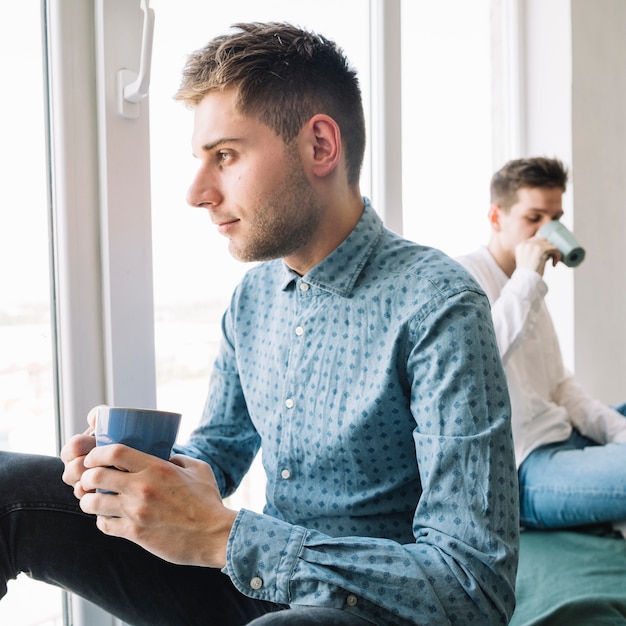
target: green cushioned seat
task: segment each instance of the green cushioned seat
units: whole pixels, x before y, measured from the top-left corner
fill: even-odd
[[[626,540],[609,533],[564,531],[542,531],[528,530],[521,533],[520,548],[520,560],[516,587],[517,606],[509,626],[605,626],[626,625]]]

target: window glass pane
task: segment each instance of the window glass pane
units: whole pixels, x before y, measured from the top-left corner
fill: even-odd
[[[49,241],[46,183],[46,153],[42,64],[40,6],[38,2],[0,2],[0,74],[7,90],[0,119],[0,158],[3,174],[0,189],[0,265],[0,397],[0,448],[7,450],[55,454],[56,446],[51,335]],[[61,591],[33,581],[23,575],[9,584],[9,595],[0,602],[0,623],[14,626],[61,625]]]
[[[2,296],[0,303],[0,403],[0,446],[5,449],[47,453],[54,453],[56,445],[54,419],[49,283],[49,235],[47,211],[45,146],[40,11],[38,3],[0,3],[0,64],[4,85],[10,85],[13,94],[28,94],[28,97],[5,97],[3,103],[3,113],[0,117],[0,152],[2,156],[4,176],[0,191],[1,204],[4,208],[0,215],[0,290]]]
[[[180,83],[180,74],[187,55],[194,50],[203,46],[214,36],[227,31],[232,23],[244,21],[287,21],[319,32],[338,42],[359,72],[365,103],[368,99],[369,49],[369,15],[362,0],[343,1],[324,0],[308,3],[287,0],[260,3],[256,0],[210,3],[203,0],[152,0],[151,5],[155,11],[155,32],[150,95],[153,238],[158,406],[183,411],[182,439],[193,428],[201,414],[208,386],[208,380],[218,344],[221,317],[234,287],[249,266],[232,259],[227,248],[227,241],[217,233],[206,212],[185,205],[185,195],[197,165],[191,154],[192,112],[171,98]],[[263,495],[263,485],[247,483],[240,493]],[[260,500],[243,500],[237,504],[259,508]]]
[[[492,172],[490,0],[439,0],[403,0],[402,5],[402,26],[403,222],[405,235],[421,243],[438,247],[453,256],[468,252],[487,240],[488,232],[486,215],[489,201],[489,183]]]

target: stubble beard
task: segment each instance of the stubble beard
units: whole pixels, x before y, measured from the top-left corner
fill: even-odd
[[[267,197],[257,211],[254,219],[251,223],[248,235],[241,245],[237,246],[231,241],[230,252],[237,259],[244,262],[264,261],[288,256],[305,247],[311,240],[318,228],[321,218],[321,208],[313,189],[302,168],[298,153],[288,149],[286,158],[289,165],[282,184]]]

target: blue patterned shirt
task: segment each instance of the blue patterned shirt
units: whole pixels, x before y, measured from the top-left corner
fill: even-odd
[[[267,478],[267,502],[263,514],[241,509],[230,534],[225,571],[242,594],[292,607],[307,605],[344,608],[379,626],[465,624],[507,624],[513,609],[518,540],[518,491],[510,424],[510,406],[486,297],[467,272],[443,253],[408,241],[387,230],[366,199],[363,216],[345,242],[302,277],[277,260],[259,264],[248,272],[236,290],[223,320],[223,339],[214,369],[202,421],[187,443],[176,450],[210,462],[223,495],[233,493],[260,447]]]

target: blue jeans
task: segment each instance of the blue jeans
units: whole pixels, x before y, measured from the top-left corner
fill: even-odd
[[[71,488],[61,481],[63,465],[59,458],[0,452],[0,598],[6,594],[8,581],[24,571],[34,578],[76,593],[132,625],[144,626],[242,626],[250,624],[257,626],[372,626],[368,622],[343,610],[320,607],[296,609],[252,599],[240,593],[219,569],[175,565],[159,559],[129,541],[104,535],[95,527],[95,518],[82,512]]]
[[[519,469],[520,503],[520,524],[529,528],[558,528],[587,525],[626,520],[626,443],[612,443],[600,445],[575,430],[567,440],[543,446],[535,450],[524,460]],[[615,408],[626,417],[626,403]]]

